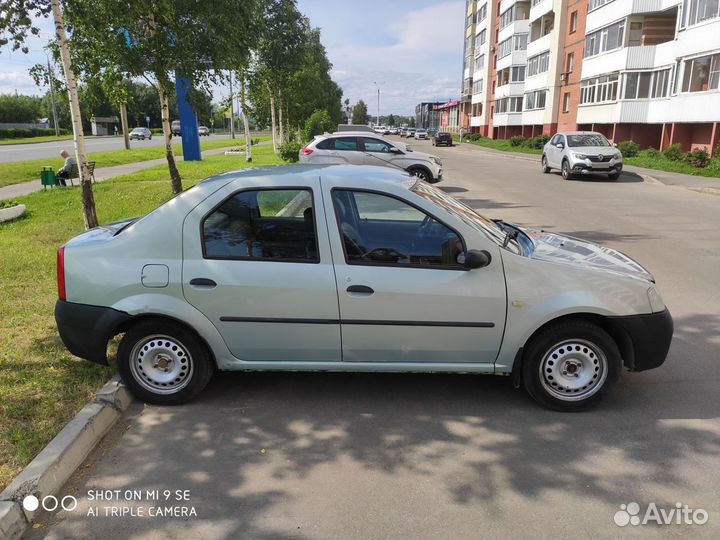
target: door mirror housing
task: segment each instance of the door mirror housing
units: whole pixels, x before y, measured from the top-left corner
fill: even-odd
[[[612,146],[616,148],[618,147],[618,144],[614,142],[613,144],[612,142]]]
[[[466,269],[473,269],[482,268],[488,266],[492,260],[491,254],[485,250],[478,250],[470,249],[464,255],[464,259],[463,264]]]
[[[564,149],[564,144],[561,142],[560,142],[555,145],[556,147],[556,148],[560,149]]]
[[[402,154],[403,152],[398,148],[394,147],[390,147],[389,152],[391,153],[398,154]]]

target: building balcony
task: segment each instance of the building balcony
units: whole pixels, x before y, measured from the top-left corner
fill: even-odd
[[[552,42],[551,38],[553,34],[552,32],[546,35],[528,43],[527,49],[526,53],[528,58],[532,57],[540,53],[550,50]]]
[[[529,33],[529,26],[530,22],[528,18],[524,20],[517,20],[510,24],[506,27],[499,31],[498,39],[498,43],[499,43],[511,37],[516,34]]]
[[[716,91],[708,92],[685,93],[665,98],[626,100],[619,100],[615,102],[591,105],[582,105],[578,107],[577,122],[581,124],[596,123],[659,123],[682,122],[707,122],[720,120],[720,116],[716,114],[710,116],[707,111],[720,111],[720,92]]]
[[[582,65],[582,78],[592,77],[617,71],[649,69],[671,65],[675,63],[675,42],[668,42],[656,45],[625,47],[584,59]]]
[[[523,96],[525,88],[524,82],[513,82],[501,86],[497,86],[495,90],[495,99],[513,96]]]
[[[661,13],[676,8],[681,4],[681,0],[629,0],[610,2],[599,8],[589,12],[586,21],[586,34],[615,22],[620,19],[632,15],[637,15],[653,13]]]
[[[549,71],[547,71],[542,73],[534,75],[535,76],[526,77],[524,84],[524,90],[526,91],[542,89],[551,86],[549,83]]]
[[[506,68],[512,66],[525,65],[527,60],[527,56],[526,51],[518,50],[520,51],[514,51],[510,54],[502,58],[497,60],[496,70],[499,71]]]
[[[513,126],[522,125],[522,120],[523,112],[512,112],[510,113],[495,113],[493,117],[493,126]]]
[[[530,20],[534,20],[543,15],[544,15],[553,10],[554,0],[531,0]]]

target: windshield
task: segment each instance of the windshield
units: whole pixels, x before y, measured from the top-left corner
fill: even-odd
[[[568,145],[570,147],[597,147],[610,146],[609,141],[602,135],[598,133],[592,133],[588,134],[575,134],[567,135]]]
[[[425,182],[419,181],[412,186],[411,191],[441,207],[449,213],[462,220],[465,224],[482,233],[500,246],[503,245],[506,235],[505,231],[498,225],[494,222],[477,213],[473,209],[449,195],[443,191]]]

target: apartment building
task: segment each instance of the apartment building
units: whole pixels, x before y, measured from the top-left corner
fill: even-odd
[[[470,103],[467,127],[472,131],[496,138],[508,138],[514,135],[530,136],[562,130],[585,129],[600,131],[616,142],[632,139],[644,147],[664,148],[678,142],[687,150],[701,146],[714,150],[720,142],[720,0],[468,0],[462,100]]]

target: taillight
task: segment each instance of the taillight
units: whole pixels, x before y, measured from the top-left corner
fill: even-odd
[[[302,152],[303,155],[309,155],[313,153],[313,149],[306,147],[304,147],[301,152]]]
[[[57,255],[57,276],[58,296],[59,300],[66,301],[66,294],[65,273],[64,256],[65,246],[58,248]]]

